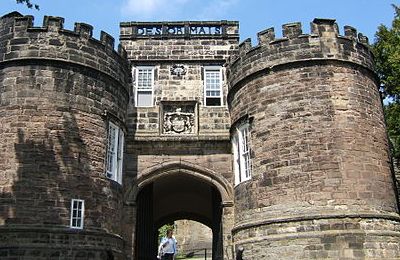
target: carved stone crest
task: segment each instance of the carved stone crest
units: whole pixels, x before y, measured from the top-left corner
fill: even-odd
[[[195,114],[194,105],[185,104],[181,104],[177,103],[163,105],[163,134],[190,134],[195,133],[196,129],[195,128]]]
[[[170,70],[172,75],[175,75],[179,77],[186,74],[186,67],[185,69],[184,65],[180,64],[176,64],[172,66]]]

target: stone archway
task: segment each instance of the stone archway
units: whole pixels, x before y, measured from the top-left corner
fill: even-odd
[[[134,233],[135,240],[134,244],[135,250],[135,259],[154,259],[157,245],[157,227],[169,221],[185,218],[194,220],[202,223],[210,227],[213,232],[213,259],[229,259],[231,240],[230,233],[232,226],[232,210],[233,202],[232,187],[224,178],[214,171],[183,161],[172,161],[151,167],[142,172],[135,185],[132,185],[126,197],[126,201],[136,207],[136,227]]]

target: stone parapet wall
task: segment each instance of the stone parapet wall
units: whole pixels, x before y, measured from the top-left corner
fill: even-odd
[[[281,65],[287,66],[293,63],[317,61],[320,60],[339,60],[344,62],[348,62],[362,66],[372,70],[373,66],[372,54],[368,46],[368,39],[360,33],[357,35],[357,30],[349,26],[344,27],[345,36],[339,35],[339,29],[334,20],[326,19],[315,19],[311,24],[311,34],[303,34],[300,22],[283,25],[283,38],[276,38],[274,28],[267,29],[258,33],[258,45],[252,47],[250,38],[241,43],[239,47],[239,54],[235,56],[231,56],[228,73],[230,84],[229,88],[237,88],[244,79],[254,74],[260,73],[264,70],[269,70]],[[230,89],[230,93],[235,90]]]
[[[104,32],[101,32],[100,41],[92,37],[93,26],[83,23],[76,23],[73,31],[67,30],[63,28],[64,18],[49,16],[45,16],[42,27],[34,27],[33,22],[33,16],[23,16],[15,12],[1,17],[0,24],[5,26],[1,29],[2,34],[0,40],[1,51],[0,54],[0,62],[9,62],[17,60],[32,60],[37,59],[44,60],[61,61],[86,66],[108,75],[125,87],[127,71],[126,51],[119,46],[117,53],[114,49],[114,38]]]

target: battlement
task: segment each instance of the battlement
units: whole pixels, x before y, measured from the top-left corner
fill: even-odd
[[[372,55],[368,45],[368,38],[350,26],[344,26],[344,35],[340,35],[338,26],[334,19],[327,19],[315,18],[311,24],[311,31],[308,35],[303,33],[302,26],[299,22],[284,24],[282,27],[282,38],[276,37],[274,28],[269,28],[257,33],[258,45],[252,46],[251,39],[247,39],[239,45],[238,55],[232,57],[228,62],[230,70],[228,71],[232,85],[251,74],[266,68],[270,68],[279,65],[301,61],[305,61],[327,59],[333,59],[356,63],[360,65],[371,69],[373,68]]]
[[[301,22],[290,23],[282,25],[282,38],[276,38],[275,32],[274,28],[269,28],[264,30],[257,33],[258,43],[257,47],[261,45],[273,45],[279,43],[283,41],[288,41],[292,39],[299,38],[336,37],[341,37],[358,42],[368,47],[368,38],[361,33],[357,34],[357,30],[349,25],[344,26],[344,36],[339,35],[339,29],[334,19],[326,19],[316,18],[311,24],[311,34],[303,34]],[[248,38],[240,46],[240,52],[242,53],[252,48],[251,43]],[[245,50],[241,50],[242,47]]]
[[[42,27],[35,27],[33,22],[35,17],[29,15],[23,16],[17,12],[12,12],[0,18],[0,20],[5,19],[14,18],[15,21],[13,27],[13,32],[21,32],[25,30],[28,32],[58,32],[61,34],[75,35],[75,36],[91,40],[95,42],[100,43],[105,47],[109,48],[114,49],[115,39],[110,35],[103,31],[101,31],[100,40],[93,38],[93,26],[85,23],[76,23],[73,31],[64,29],[64,18],[60,17],[52,16],[44,16],[43,23]],[[117,51],[118,54],[125,58],[126,53],[119,47]]]
[[[93,26],[85,23],[76,23],[73,30],[64,29],[64,18],[52,16],[45,16],[41,27],[34,26],[34,16],[24,16],[17,12],[12,12],[0,18],[0,27],[1,39],[0,46],[4,46],[3,50],[0,54],[0,62],[25,59],[49,59],[79,64],[90,67],[104,72],[115,78],[118,81],[125,78],[123,75],[127,69],[127,54],[120,44],[117,50],[114,50],[115,45],[115,41],[113,37],[105,32],[101,31],[99,40],[93,38]]]

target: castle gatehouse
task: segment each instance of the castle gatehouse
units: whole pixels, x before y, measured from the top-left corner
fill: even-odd
[[[309,33],[303,33],[300,23],[283,24],[283,37],[277,39],[273,27],[258,33],[258,42],[254,47],[249,39],[239,44],[239,23],[235,21],[126,22],[120,24],[120,45],[115,49],[115,39],[103,31],[99,40],[93,38],[91,25],[76,22],[74,30],[63,29],[64,18],[46,16],[42,26],[34,26],[33,17],[13,12],[0,18],[0,188],[1,192],[0,223],[0,259],[154,259],[157,251],[157,229],[165,224],[180,219],[195,220],[212,230],[212,258],[234,260],[240,247],[243,251],[243,259],[398,259],[400,254],[400,221],[395,183],[391,169],[383,110],[368,39],[350,26],[345,26],[342,36],[334,19],[314,19]]]

